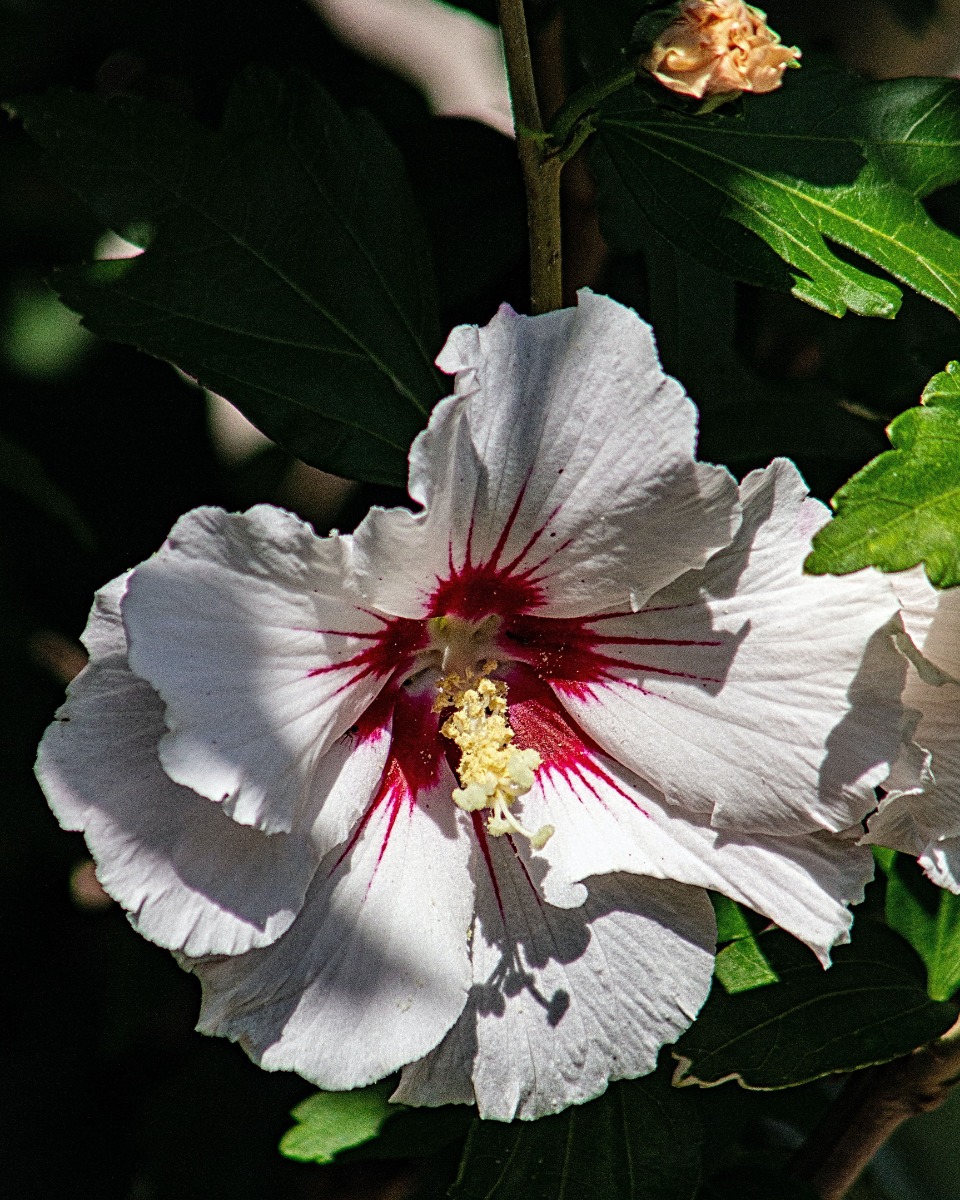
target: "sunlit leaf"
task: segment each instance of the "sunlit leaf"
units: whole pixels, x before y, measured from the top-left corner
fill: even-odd
[[[873,565],[887,571],[901,571],[923,562],[930,580],[939,587],[960,585],[960,363],[952,362],[926,386],[920,406],[906,411],[893,421],[887,431],[894,449],[881,454],[843,486],[832,499],[837,513],[833,521],[818,533],[805,566],[809,572],[843,574]]]
[[[916,861],[908,856],[890,854],[887,867],[886,916],[889,924],[908,940],[927,966],[929,995],[936,1000],[948,1000],[960,987],[960,897],[931,883],[923,874]]]
[[[648,88],[635,86],[612,95],[600,109],[594,162],[601,190],[601,214],[606,234],[615,245],[636,250],[637,216],[650,221],[663,235],[697,259],[734,278],[774,288],[788,288],[804,300],[838,316],[849,310],[866,315],[892,317],[902,297],[896,284],[836,250],[837,245],[862,256],[918,292],[960,315],[960,241],[933,223],[918,198],[960,176],[960,84],[950,80],[916,79],[869,83],[809,65],[789,76],[780,92],[747,97],[712,114],[696,115],[690,106],[656,101]]]
[[[281,1140],[280,1149],[285,1156],[300,1161],[331,1162],[339,1152],[375,1138],[393,1110],[387,1099],[394,1088],[385,1082],[347,1092],[319,1092],[298,1105],[291,1114],[297,1123]]]

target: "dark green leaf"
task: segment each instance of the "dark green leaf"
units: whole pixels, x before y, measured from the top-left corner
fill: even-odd
[[[643,1079],[612,1084],[602,1098],[534,1122],[501,1123],[477,1120],[469,1135],[458,1178],[450,1193],[451,1200],[569,1200],[574,1197],[601,1197],[605,1200],[690,1200],[696,1193],[700,1175],[700,1130],[695,1105],[684,1103],[685,1095],[670,1087],[668,1075],[661,1071]]]
[[[150,230],[148,250],[140,257],[59,271],[54,283],[93,331],[171,361],[211,389],[227,396],[273,439],[309,463],[350,477],[403,485],[408,446],[443,390],[432,364],[440,343],[426,244],[397,153],[373,119],[363,112],[347,114],[308,77],[294,73],[281,80],[264,70],[250,70],[235,87],[221,132],[213,133],[163,104],[130,98],[106,99],[59,90],[17,101],[15,108],[32,137],[45,149],[52,172],[120,233],[135,226]]]
[[[960,897],[936,886],[927,879],[914,859],[903,855],[891,855],[891,860],[885,868],[887,877],[886,898],[886,916],[889,924],[908,940],[927,966],[929,995],[936,1000],[948,1000],[960,987]]]
[[[680,378],[700,409],[700,456],[706,460],[734,465],[756,465],[782,454],[798,459],[838,460],[853,465],[884,444],[881,431],[841,406],[844,398],[838,389],[818,384],[761,377],[740,357],[735,344],[735,286],[729,279],[699,263],[670,244],[644,221],[642,226],[644,255],[649,286],[648,316],[656,332],[658,349],[666,370]]]
[[[783,1170],[751,1165],[726,1170],[708,1181],[698,1196],[698,1200],[775,1200],[818,1200],[818,1193],[807,1183],[792,1176]]]
[[[845,574],[872,564],[886,571],[900,571],[924,562],[929,579],[939,588],[960,585],[960,364],[952,362],[929,382],[919,406],[900,414],[887,429],[894,449],[879,455],[834,495],[835,519],[817,534],[804,568],[814,574]]]
[[[66,526],[80,545],[90,550],[94,544],[93,534],[74,503],[52,480],[41,463],[35,456],[0,433],[0,487],[5,487],[25,498],[50,517]]]
[[[416,1158],[431,1156],[458,1140],[466,1136],[475,1117],[475,1108],[464,1105],[452,1105],[435,1108],[410,1108],[392,1104],[390,1114],[375,1139],[338,1156],[343,1161],[370,1159]]]
[[[282,1154],[297,1161],[332,1162],[339,1152],[375,1138],[393,1110],[387,1099],[394,1088],[386,1082],[347,1092],[319,1092],[298,1105],[292,1112],[297,1124],[284,1135],[279,1146]]]
[[[853,943],[835,950],[833,966],[825,972],[809,950],[780,930],[760,935],[759,942],[780,983],[732,995],[716,985],[698,1019],[677,1044],[674,1052],[680,1063],[675,1079],[678,1083],[711,1086],[734,1078],[747,1088],[764,1090],[793,1086],[835,1072],[850,1071],[901,1056],[941,1035],[957,1019],[954,1005],[931,1001],[926,993],[923,966],[911,947],[893,931],[868,919],[859,920]]]
[[[602,221],[608,238],[618,247],[637,249],[637,216],[642,216],[685,252],[731,277],[773,288],[788,288],[804,300],[838,316],[849,310],[872,316],[893,317],[901,301],[900,289],[890,280],[854,264],[831,247],[834,242],[867,259],[922,294],[960,315],[960,241],[934,224],[917,197],[956,179],[960,168],[960,84],[950,80],[897,80],[874,84],[809,66],[791,73],[780,92],[750,97],[713,114],[697,116],[655,99],[648,87],[639,85],[615,94],[602,104],[594,162],[600,184]]]

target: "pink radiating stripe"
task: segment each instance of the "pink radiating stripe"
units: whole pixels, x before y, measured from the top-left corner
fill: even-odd
[[[437,717],[432,708],[432,696],[428,693],[412,697],[401,689],[391,689],[390,694],[384,697],[382,705],[388,721],[392,715],[392,731],[390,751],[377,789],[330,872],[331,876],[354,848],[362,833],[376,811],[386,805],[390,808],[374,871],[368,885],[368,889],[384,857],[401,808],[405,806],[411,814],[421,793],[436,787],[445,750],[440,740]]]
[[[534,748],[540,755],[543,763],[536,773],[557,773],[565,778],[578,799],[584,800],[574,781],[578,779],[605,808],[606,803],[596,786],[598,782],[604,784],[619,795],[645,816],[650,816],[639,802],[614,779],[600,764],[600,757],[609,757],[560,705],[551,689],[526,670],[511,681],[508,700],[510,721],[519,748]]]
[[[723,679],[618,657],[606,652],[607,647],[618,646],[700,648],[716,648],[724,645],[721,640],[604,635],[591,627],[596,618],[542,618],[531,615],[519,614],[508,621],[501,631],[499,640],[511,657],[528,665],[542,678],[569,695],[593,696],[595,687],[616,682],[645,694],[646,690],[638,680],[624,677],[620,672],[679,678],[701,683],[721,684]]]
[[[383,630],[372,632],[342,634],[338,636],[354,637],[370,643],[348,659],[313,668],[306,673],[308,679],[339,671],[353,671],[352,675],[341,684],[334,696],[366,678],[373,677],[385,680],[402,673],[410,666],[417,652],[425,648],[429,639],[424,622],[402,618],[389,618],[370,613],[383,622]]]

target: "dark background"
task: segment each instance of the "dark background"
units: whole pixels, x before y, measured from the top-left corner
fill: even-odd
[[[105,1200],[252,1200],[257,1197],[401,1196],[404,1171],[388,1166],[325,1171],[284,1161],[275,1151],[292,1106],[312,1090],[296,1077],[261,1073],[235,1046],[193,1034],[199,990],[167,954],[132,934],[120,910],[69,879],[87,858],[81,837],[59,831],[31,775],[35,746],[62,696],[64,679],[95,588],[151,554],[181,512],[205,502],[237,507],[275,497],[290,464],[279,451],[266,451],[241,468],[224,464],[209,439],[203,397],[168,366],[128,348],[88,340],[52,301],[42,282],[53,266],[89,257],[104,228],[44,176],[34,149],[12,121],[0,120],[0,435],[34,456],[46,474],[33,476],[42,493],[48,479],[74,501],[87,533],[79,532],[12,485],[3,442],[0,446],[0,930],[4,952],[0,1030],[0,1188],[17,1198],[94,1197]],[[501,299],[526,308],[521,192],[511,143],[471,122],[433,120],[414,89],[351,54],[331,38],[305,0],[0,0],[0,100],[62,84],[109,94],[129,92],[167,100],[214,124],[234,75],[247,63],[305,67],[346,103],[372,107],[401,146],[430,226],[446,327],[463,320],[486,322]],[[738,342],[745,359],[767,377],[828,382],[866,411],[864,445],[877,443],[884,420],[915,400],[927,377],[960,351],[953,318],[910,296],[893,326],[849,317],[841,324],[790,299],[741,290]],[[609,261],[594,282],[644,306],[643,264]],[[769,4],[786,41],[825,43],[825,33],[804,26],[806,4]],[[826,496],[863,462],[801,462],[815,488]],[[364,494],[337,521],[342,528],[363,513]],[[940,199],[942,220],[953,221],[954,200]],[[492,2],[471,5],[490,16]]]

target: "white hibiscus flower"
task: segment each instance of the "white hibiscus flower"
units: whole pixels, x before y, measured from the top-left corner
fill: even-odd
[[[476,1101],[487,1118],[537,1117],[598,1095],[610,1079],[642,1074],[693,1019],[709,990],[716,929],[707,888],[746,903],[807,942],[824,961],[850,925],[848,909],[871,874],[870,853],[850,841],[898,749],[903,666],[884,627],[898,607],[886,581],[871,571],[843,579],[805,577],[800,568],[813,531],[829,518],[785,460],[737,484],[727,471],[694,461],[695,408],[661,371],[648,327],[613,301],[584,293],[578,308],[529,319],[505,309],[484,329],[457,328],[438,361],[457,381],[410,452],[410,493],[420,510],[373,510],[353,535],[319,538],[295,516],[264,505],[240,515],[204,508],[182,517],[160,552],[99,594],[86,636],[92,657],[42,744],[39,775],[63,825],[85,831],[103,883],[145,935],[177,952],[204,985],[200,1029],[237,1039],[263,1067],[296,1070],[325,1089],[353,1088],[403,1068],[397,1098],[416,1105]]]
[[[905,647],[912,657],[902,698],[904,706],[918,717],[912,743],[906,746],[884,785],[889,794],[869,823],[866,841],[914,855],[933,882],[960,895],[960,588],[939,591],[929,583],[922,567],[890,576],[902,605],[901,614],[905,631],[918,654]]]

